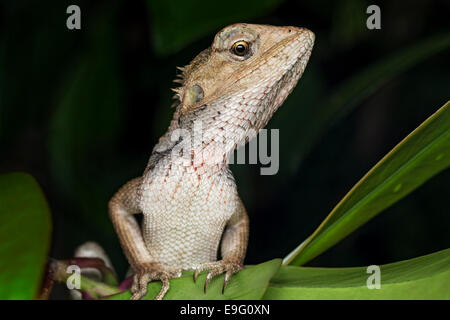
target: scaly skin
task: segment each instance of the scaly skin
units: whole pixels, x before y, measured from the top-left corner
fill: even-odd
[[[146,294],[148,281],[159,280],[164,284],[156,299],[162,299],[169,288],[169,279],[180,276],[183,270],[195,270],[194,281],[199,271],[209,270],[204,288],[214,276],[225,273],[224,289],[230,277],[242,268],[247,246],[249,221],[246,211],[238,195],[233,176],[228,167],[227,159],[237,146],[244,144],[263,128],[296,85],[306,66],[314,43],[314,35],[310,30],[293,27],[277,27],[265,25],[235,24],[222,29],[216,36],[210,48],[203,51],[185,68],[181,68],[180,87],[175,89],[176,111],[167,132],[154,148],[147,167],[143,175],[130,181],[121,188],[109,202],[109,213],[125,254],[135,274],[132,289],[132,299],[139,299]],[[143,225],[139,226],[133,215],[143,213]],[[221,241],[221,260],[217,260],[217,252]]]

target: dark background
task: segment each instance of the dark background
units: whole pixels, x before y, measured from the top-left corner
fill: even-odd
[[[170,107],[175,67],[184,65],[210,44],[215,33],[227,24],[241,22],[303,26],[316,32],[316,44],[304,76],[284,106],[276,113],[268,127],[280,129],[280,170],[276,176],[260,176],[258,165],[234,165],[232,169],[251,220],[250,238],[246,263],[255,264],[277,257],[284,257],[312,232],[353,185],[388,151],[449,99],[449,50],[442,50],[393,77],[387,75],[385,83],[358,102],[351,113],[328,120],[320,136],[304,148],[306,130],[304,125],[334,89],[368,66],[434,36],[450,31],[448,1],[402,1],[376,2],[381,6],[382,29],[370,31],[365,26],[369,1],[291,1],[273,0],[251,1],[166,1],[2,1],[0,5],[0,173],[22,170],[33,175],[41,185],[51,207],[54,225],[51,257],[68,259],[76,246],[87,240],[97,241],[106,249],[120,275],[126,270],[126,262],[107,214],[107,201],[122,184],[143,172],[152,148],[167,127],[173,111]],[[415,257],[450,247],[449,224],[450,171],[446,170],[394,205],[308,265],[334,267],[382,264]],[[68,30],[66,9],[71,3],[81,6],[81,30]]]

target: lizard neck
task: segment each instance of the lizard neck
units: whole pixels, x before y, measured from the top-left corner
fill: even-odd
[[[258,119],[256,113],[240,111],[239,106],[205,105],[199,118],[194,112],[180,116],[180,126],[172,130],[169,134],[174,144],[171,148],[172,158],[175,162],[184,161],[188,160],[190,165],[194,167],[204,166],[208,168],[224,168],[228,166],[228,160],[236,148],[243,145],[257,135],[259,128],[263,127],[267,121]],[[267,118],[271,118],[269,114]]]

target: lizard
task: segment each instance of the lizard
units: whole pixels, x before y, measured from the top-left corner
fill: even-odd
[[[139,299],[146,295],[148,282],[161,280],[162,288],[154,299],[162,299],[170,287],[169,280],[178,277],[186,270],[194,270],[194,283],[201,271],[208,271],[204,285],[205,293],[208,284],[214,277],[225,273],[222,293],[231,276],[243,268],[249,234],[249,217],[238,194],[236,184],[227,162],[229,155],[239,146],[244,144],[266,125],[274,113],[279,108],[296,85],[303,73],[310,57],[315,38],[314,33],[305,28],[237,23],[224,28],[216,34],[210,47],[202,51],[185,67],[179,68],[181,72],[176,80],[181,85],[174,89],[175,111],[167,131],[154,147],[143,175],[129,181],[118,190],[108,203],[109,215],[125,255],[134,273],[131,289],[131,299]],[[142,225],[138,224],[135,214],[143,214]],[[221,257],[218,261],[219,245]]]

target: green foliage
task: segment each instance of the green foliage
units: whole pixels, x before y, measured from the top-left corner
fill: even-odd
[[[296,265],[302,265],[321,253],[345,237],[350,233],[382,211],[408,194],[439,172],[450,166],[450,101],[440,109],[409,135],[392,150],[363,177],[338,204],[312,235],[285,259],[285,263]]]
[[[368,289],[366,284],[369,277],[366,267],[348,268],[312,268],[288,266],[282,266],[276,275],[271,279],[268,289],[262,299],[307,299],[330,299],[334,300],[353,299],[450,299],[450,248],[442,251],[413,259],[380,266],[380,289]]]
[[[185,272],[182,277],[170,281],[171,288],[166,294],[165,299],[172,300],[250,300],[261,299],[268,285],[270,279],[275,275],[281,264],[281,259],[275,259],[255,266],[248,266],[232,277],[223,294],[221,293],[224,277],[223,275],[212,280],[208,285],[206,293],[204,293],[203,286],[206,276],[206,272],[203,272],[197,279],[196,283],[193,282],[193,272]],[[148,294],[142,299],[153,299],[159,291],[161,287],[160,282],[151,282],[148,287]],[[126,300],[131,297],[131,293],[127,291],[107,298],[109,299],[118,300]]]
[[[33,178],[27,174],[21,173],[0,174],[0,299],[31,299],[36,298],[41,284],[50,244],[51,220],[48,206],[39,186]]]

